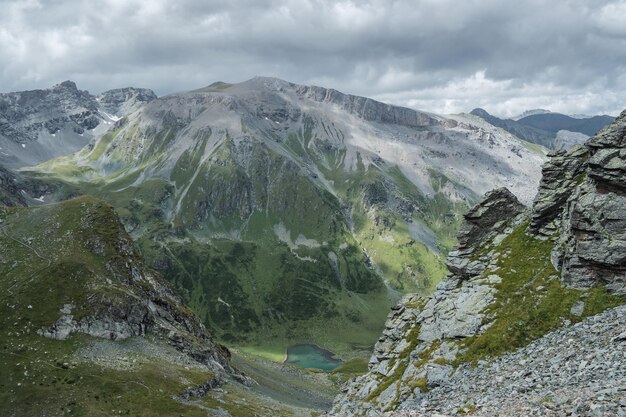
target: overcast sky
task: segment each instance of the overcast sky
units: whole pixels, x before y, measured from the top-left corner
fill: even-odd
[[[392,103],[439,113],[462,112],[479,106],[498,116],[512,116],[526,109],[543,108],[567,113],[618,114],[626,105],[626,0],[366,0],[344,1],[308,0],[74,0],[64,1],[0,0],[0,92],[48,87],[67,79],[75,80],[80,88],[95,92],[128,85],[151,88],[159,95],[201,87],[216,81],[239,82],[257,75],[273,76],[298,83],[315,84]]]

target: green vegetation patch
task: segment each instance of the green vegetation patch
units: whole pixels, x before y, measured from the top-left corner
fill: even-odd
[[[562,284],[550,260],[550,256],[553,243],[533,238],[525,233],[527,223],[519,226],[495,248],[499,255],[497,266],[502,282],[496,285],[497,290],[495,302],[491,305],[486,313],[485,323],[491,323],[490,327],[482,334],[467,338],[459,343],[465,350],[456,358],[455,365],[466,362],[475,362],[490,356],[497,356],[524,346],[562,325],[564,320],[576,322],[587,316],[597,314],[607,309],[626,303],[626,298],[608,294],[604,287],[597,287],[587,290],[569,289]],[[579,300],[585,302],[583,317],[574,316],[570,312],[571,307]]]
[[[423,244],[415,240],[410,236],[407,224],[393,215],[381,213],[374,218],[364,215],[360,221],[361,227],[356,236],[362,246],[366,248],[368,254],[380,269],[383,275],[393,288],[407,292],[415,292],[421,294],[428,294],[433,291],[436,285],[446,273],[442,255],[435,254]],[[386,216],[387,220],[380,218]]]
[[[257,415],[290,416],[300,415],[296,409],[277,404],[234,384],[227,384],[220,393],[212,392],[203,397],[192,398],[188,401],[180,399],[182,393],[214,379],[212,373],[200,367],[183,365],[163,359],[135,354],[126,358],[114,368],[104,366],[80,358],[79,351],[91,345],[94,339],[83,335],[77,335],[63,341],[47,339],[36,335],[27,335],[4,340],[0,348],[0,415],[17,417],[54,416],[106,417],[113,416],[168,417],[173,416],[204,417],[221,408],[238,417]]]

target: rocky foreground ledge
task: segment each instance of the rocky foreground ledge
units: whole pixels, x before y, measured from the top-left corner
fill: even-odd
[[[388,417],[440,417],[457,415],[522,417],[529,416],[592,416],[603,417],[626,416],[626,306],[621,306],[553,332],[524,348],[490,362],[482,361],[475,367],[468,365],[461,366],[450,380],[413,400],[403,403],[398,411],[385,413]]]

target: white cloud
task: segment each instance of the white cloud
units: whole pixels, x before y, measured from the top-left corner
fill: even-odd
[[[593,19],[597,25],[598,29],[608,34],[626,38],[626,1],[617,1],[605,5],[598,10],[593,15]]]
[[[494,80],[486,77],[486,70],[481,70],[466,78],[452,80],[442,85],[387,95],[383,94],[375,97],[382,101],[399,104],[419,109],[423,109],[442,114],[449,114],[467,112],[476,107],[486,108],[488,112],[501,117],[512,117],[529,109],[544,108],[567,114],[577,114],[590,113],[588,109],[594,109],[594,113],[618,115],[626,104],[621,94],[605,90],[602,86],[582,90],[570,89],[550,83],[517,84],[512,80]]]
[[[94,92],[129,84],[153,88],[160,94],[195,88],[219,80],[237,82],[258,74],[271,75],[301,83],[315,83],[348,92],[433,111],[468,111],[480,105],[495,114],[509,115],[526,108],[574,109],[579,113],[614,112],[626,106],[626,38],[626,1],[554,0],[547,13],[544,0],[525,0],[514,3],[495,0],[464,2],[449,0],[339,0],[183,0],[175,2],[163,0],[70,0],[62,2],[21,0],[3,1],[0,19],[0,91],[41,88],[69,79]]]

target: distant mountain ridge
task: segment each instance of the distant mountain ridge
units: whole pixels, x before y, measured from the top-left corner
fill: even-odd
[[[485,109],[477,108],[470,112],[470,114],[477,116],[497,127],[501,128],[526,141],[544,146],[548,148],[553,148],[553,139],[552,135],[544,131],[531,126],[526,125],[517,121],[509,119],[501,119],[488,113]]]
[[[613,121],[614,117],[605,115],[588,117],[573,117],[558,113],[551,112],[543,109],[530,110],[513,119],[502,119],[492,115],[483,109],[477,108],[469,113],[482,118],[495,126],[502,128],[524,140],[544,146],[551,149],[568,148],[578,143],[582,143],[589,137],[595,134]]]
[[[549,110],[543,109],[530,109],[532,110],[527,110],[516,116],[509,118],[516,121],[525,117],[533,115],[542,114],[553,113]]]
[[[151,90],[134,88],[126,88],[107,91],[97,96],[92,95],[87,91],[79,90],[73,81],[65,81],[48,89],[44,89],[0,94],[0,165],[17,168],[28,165],[34,165],[49,159],[76,151],[84,146],[92,139],[104,133],[121,117],[137,109],[143,103],[157,98]]]
[[[612,123],[615,118],[607,115],[595,116],[588,118],[575,118],[565,115],[557,113],[548,113],[544,114],[537,114],[525,117],[518,120],[519,123],[555,134],[561,130],[565,130],[582,133],[592,137],[603,128]]]

